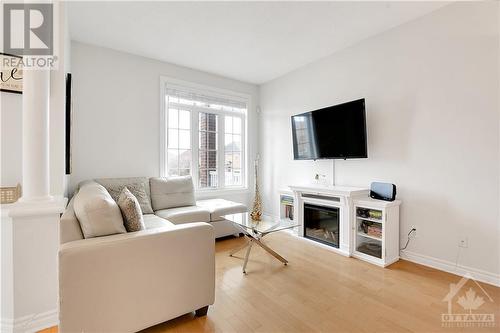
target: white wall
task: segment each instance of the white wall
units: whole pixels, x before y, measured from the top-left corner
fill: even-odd
[[[499,196],[499,104],[497,96],[499,87],[498,70],[498,3],[460,3],[449,5],[429,15],[374,37],[263,85],[260,91],[262,111],[260,129],[263,140],[259,150],[263,159],[262,187],[267,211],[277,214],[277,190],[290,184],[309,182],[315,170],[325,171],[332,178],[333,162],[292,161],[290,115],[359,98],[366,98],[368,130],[368,159],[337,161],[335,165],[335,182],[340,185],[369,186],[370,182],[377,180],[396,183],[398,187],[398,197],[403,200],[401,215],[401,244],[406,240],[406,234],[412,226],[416,226],[418,237],[411,242],[407,250],[421,258],[449,265],[459,264],[476,272],[489,273],[500,281]],[[468,237],[469,248],[459,251],[457,244],[460,237]]]
[[[22,183],[22,95],[8,92],[0,92],[0,100],[1,150],[1,163],[0,186],[14,186],[18,183]]]
[[[255,103],[258,99],[258,90],[257,86],[147,58],[81,43],[73,41],[71,62],[73,75],[73,170],[71,177],[71,190],[82,180],[100,177],[159,176],[160,112],[160,75],[252,95],[253,106],[249,111],[248,126],[250,130],[249,151],[250,161],[255,157],[257,117],[255,110]],[[242,202],[247,202],[249,194],[243,194],[232,198]],[[250,177],[249,185],[253,183]]]

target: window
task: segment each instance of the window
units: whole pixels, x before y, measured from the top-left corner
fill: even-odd
[[[167,152],[168,160],[167,164],[168,166],[168,175],[189,175],[191,171],[191,141],[190,118],[191,116],[190,111],[173,108],[169,108],[168,113],[168,154]]]
[[[225,116],[225,146],[224,144],[225,151],[225,184],[229,186],[240,185],[242,184],[241,169],[241,141],[242,143],[241,134],[242,130],[241,125],[241,119],[237,117]]]
[[[218,115],[203,112],[199,112],[199,167],[198,171],[199,177],[199,188],[218,188],[218,179],[217,156],[218,152],[217,145],[217,129]]]
[[[246,186],[245,162],[246,158],[245,131],[245,126],[247,114],[248,97],[228,92],[213,92],[208,88],[196,86],[187,83],[171,82],[165,79],[162,83],[165,100],[163,112],[165,121],[162,132],[162,174],[168,176],[191,175],[195,184],[199,190],[209,190],[229,188],[241,188]]]

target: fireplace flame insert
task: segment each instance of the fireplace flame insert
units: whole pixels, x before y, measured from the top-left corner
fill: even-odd
[[[340,208],[323,206],[304,203],[304,237],[338,248],[339,248],[340,238]]]

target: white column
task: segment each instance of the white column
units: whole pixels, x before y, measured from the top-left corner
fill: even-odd
[[[50,195],[49,170],[49,110],[50,88],[50,70],[44,69],[24,70],[23,77],[24,82],[23,89],[23,195],[19,203],[2,206],[1,220],[2,280],[9,291],[4,299],[2,294],[2,332],[14,333],[23,332],[33,332],[58,325],[58,262],[57,257],[59,245],[58,232],[60,216],[66,205],[66,198],[53,199]]]
[[[22,122],[23,148],[22,154],[23,160],[23,190],[22,201],[37,201],[50,200],[49,165],[49,108],[50,86],[50,70],[47,69],[23,70],[23,124]]]
[[[60,215],[66,207],[67,199],[59,196],[50,197],[50,147],[60,149],[64,148],[64,137],[57,127],[64,123],[64,70],[57,75],[63,79],[55,81],[51,92],[50,69],[24,69],[23,74],[23,96],[22,155],[23,159],[22,168],[23,195],[19,202],[0,207],[0,246],[2,293],[0,310],[0,331],[8,333],[35,332],[58,324],[58,260]],[[58,11],[59,2],[55,3],[54,22],[56,47],[58,42],[57,32],[65,18],[63,11]],[[52,94],[52,104],[57,107],[55,127],[55,135],[50,133],[50,102]],[[63,176],[64,169],[62,152],[53,160],[57,171],[52,174]],[[64,48],[64,43],[60,43],[59,50]]]

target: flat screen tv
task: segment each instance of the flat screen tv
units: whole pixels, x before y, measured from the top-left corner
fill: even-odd
[[[294,160],[337,159],[367,158],[367,145],[365,103],[364,99],[357,100],[309,112],[292,116],[292,131]]]

